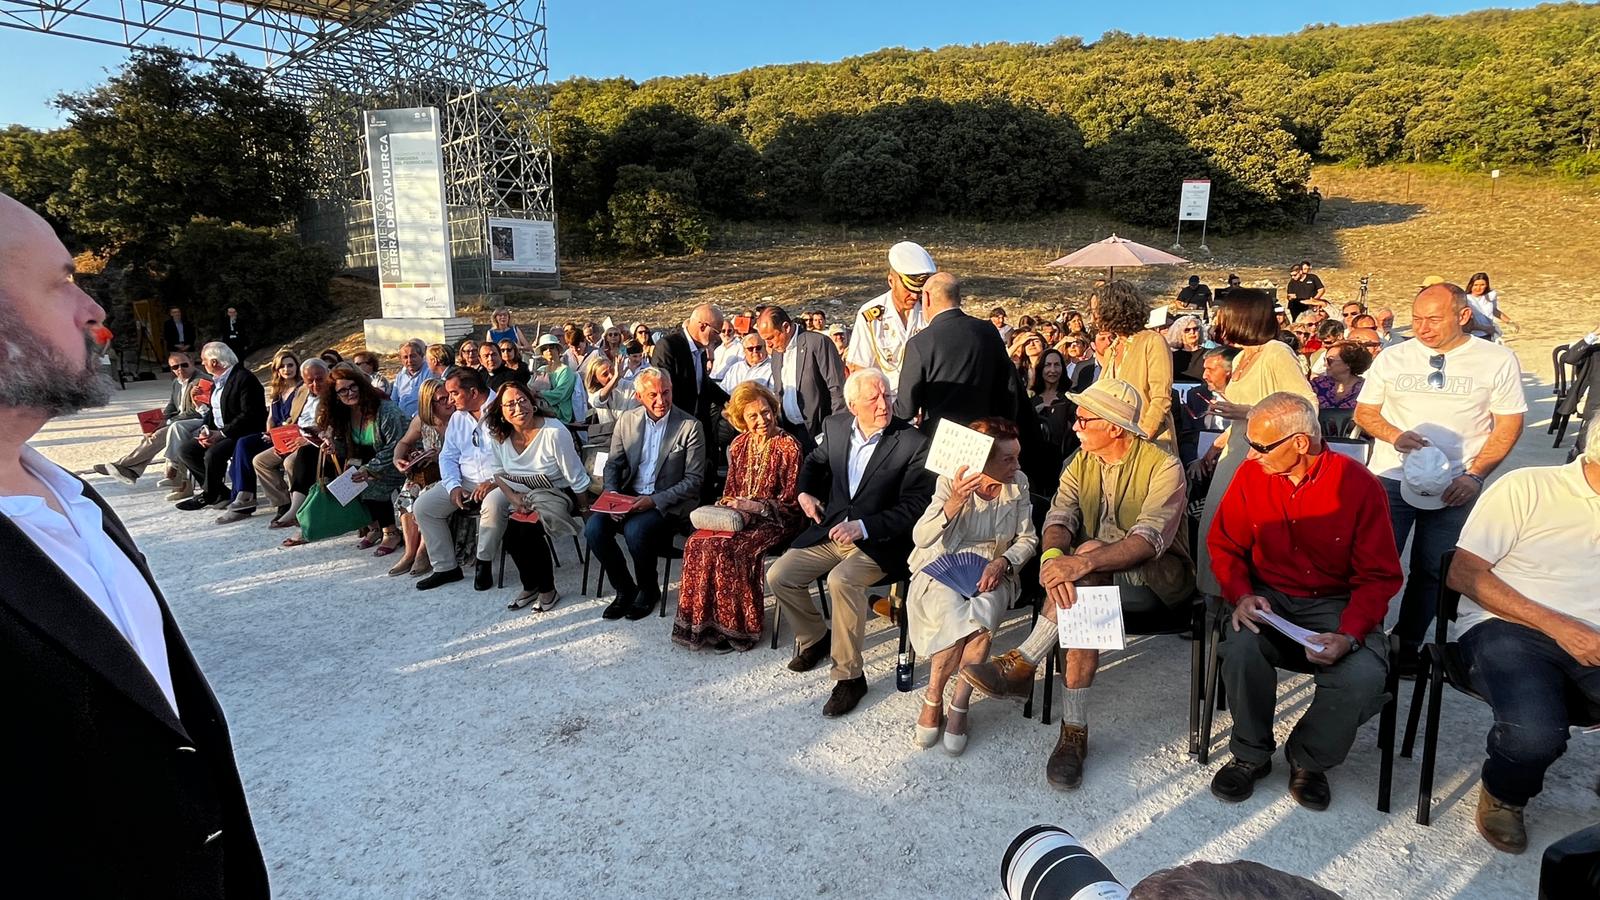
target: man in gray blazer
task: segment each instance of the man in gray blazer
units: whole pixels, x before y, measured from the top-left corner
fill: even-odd
[[[639,620],[649,615],[661,597],[655,576],[659,551],[684,524],[689,514],[698,504],[707,462],[704,428],[694,417],[673,405],[671,377],[663,370],[649,366],[634,377],[640,406],[621,414],[616,420],[603,476],[604,490],[634,497],[630,511],[619,514],[591,513],[585,528],[586,541],[617,591],[615,599],[604,609],[603,618]],[[631,574],[615,539],[620,533],[634,564]]]
[[[824,334],[804,330],[779,306],[765,308],[756,322],[756,331],[772,352],[772,389],[780,397],[783,425],[807,448],[813,445],[827,417],[846,411],[843,393],[845,377],[844,365],[835,346]]]
[[[188,353],[179,351],[168,354],[167,364],[174,377],[168,402],[163,411],[164,424],[144,436],[136,448],[117,461],[93,465],[94,472],[113,477],[126,484],[134,484],[146,468],[167,445],[169,434],[178,422],[189,422],[190,426],[184,436],[198,429],[201,417],[192,395],[195,378],[209,380],[210,376],[203,372],[196,366]],[[166,475],[168,479],[177,479],[178,473],[175,464],[168,462]]]

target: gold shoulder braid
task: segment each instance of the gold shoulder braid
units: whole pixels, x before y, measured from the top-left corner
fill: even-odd
[[[876,321],[882,317],[884,313],[884,307],[880,304],[875,304],[870,306],[863,311],[863,316],[866,321],[870,323]]]

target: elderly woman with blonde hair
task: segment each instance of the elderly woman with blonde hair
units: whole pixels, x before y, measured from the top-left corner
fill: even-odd
[[[685,543],[678,610],[671,637],[675,642],[696,650],[708,646],[720,652],[749,650],[759,642],[764,624],[762,561],[770,549],[791,540],[802,526],[797,484],[802,454],[798,442],[779,427],[780,401],[771,391],[756,382],[745,382],[734,389],[723,414],[740,434],[730,444],[728,478],[716,506],[728,512],[705,517],[697,509],[695,523],[716,526],[699,528]],[[721,523],[708,521],[719,517],[727,520]]]

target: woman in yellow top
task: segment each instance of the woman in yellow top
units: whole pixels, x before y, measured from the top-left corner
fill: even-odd
[[[1151,307],[1134,286],[1127,281],[1116,280],[1099,289],[1091,301],[1099,330],[1111,333],[1114,338],[1104,352],[1097,355],[1101,370],[1100,377],[1118,379],[1132,385],[1144,401],[1138,424],[1159,447],[1176,456],[1175,429],[1171,412],[1172,372],[1172,352],[1163,335],[1147,328]]]
[[[1315,406],[1318,399],[1300,368],[1294,351],[1276,339],[1279,332],[1272,295],[1256,289],[1233,289],[1214,313],[1212,324],[1213,340],[1241,349],[1233,363],[1233,373],[1225,392],[1211,408],[1213,413],[1229,420],[1229,427],[1205,455],[1196,460],[1190,467],[1191,484],[1210,470],[1212,477],[1198,533],[1197,585],[1202,592],[1215,595],[1221,591],[1212,573],[1206,539],[1217,507],[1232,478],[1248,454],[1245,421],[1254,404],[1273,393],[1285,391],[1300,395]]]

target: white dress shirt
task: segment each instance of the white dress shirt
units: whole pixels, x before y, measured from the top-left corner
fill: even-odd
[[[798,355],[794,342],[795,335],[791,335],[789,344],[784,352],[781,370],[783,389],[781,400],[784,416],[791,424],[804,424],[804,414],[799,401],[798,378]]]
[[[442,484],[446,493],[470,483],[474,485],[490,482],[495,472],[494,440],[484,421],[496,395],[491,393],[479,409],[480,418],[464,411],[457,410],[449,420],[439,457]]]
[[[703,355],[705,351],[695,340],[686,325],[682,330],[688,342],[693,360],[697,389],[701,387],[706,369]]]
[[[320,395],[313,394],[307,398],[300,414],[295,423],[299,428],[311,428],[316,425],[317,413],[320,406]]]
[[[852,498],[856,494],[873,453],[877,447],[883,434],[881,429],[869,438],[861,431],[859,423],[853,422],[851,426],[851,436],[847,456],[847,475],[848,493]],[[863,538],[868,537],[867,530],[864,521],[857,519]]]
[[[161,609],[150,587],[134,563],[104,531],[102,509],[83,494],[82,484],[25,444],[21,457],[24,469],[47,485],[65,515],[57,513],[41,498],[29,495],[11,496],[0,495],[0,512],[9,518],[67,575],[124,637],[144,665],[176,713],[177,703],[170,673]]]
[[[658,420],[652,420],[647,411],[645,418],[644,435],[635,483],[635,491],[638,496],[647,496],[653,494],[656,488],[657,463],[665,431],[668,415],[664,415]]]
[[[714,351],[711,372],[712,379],[722,382],[725,375],[731,367],[744,361],[744,353],[742,339],[737,339],[725,342]]]

